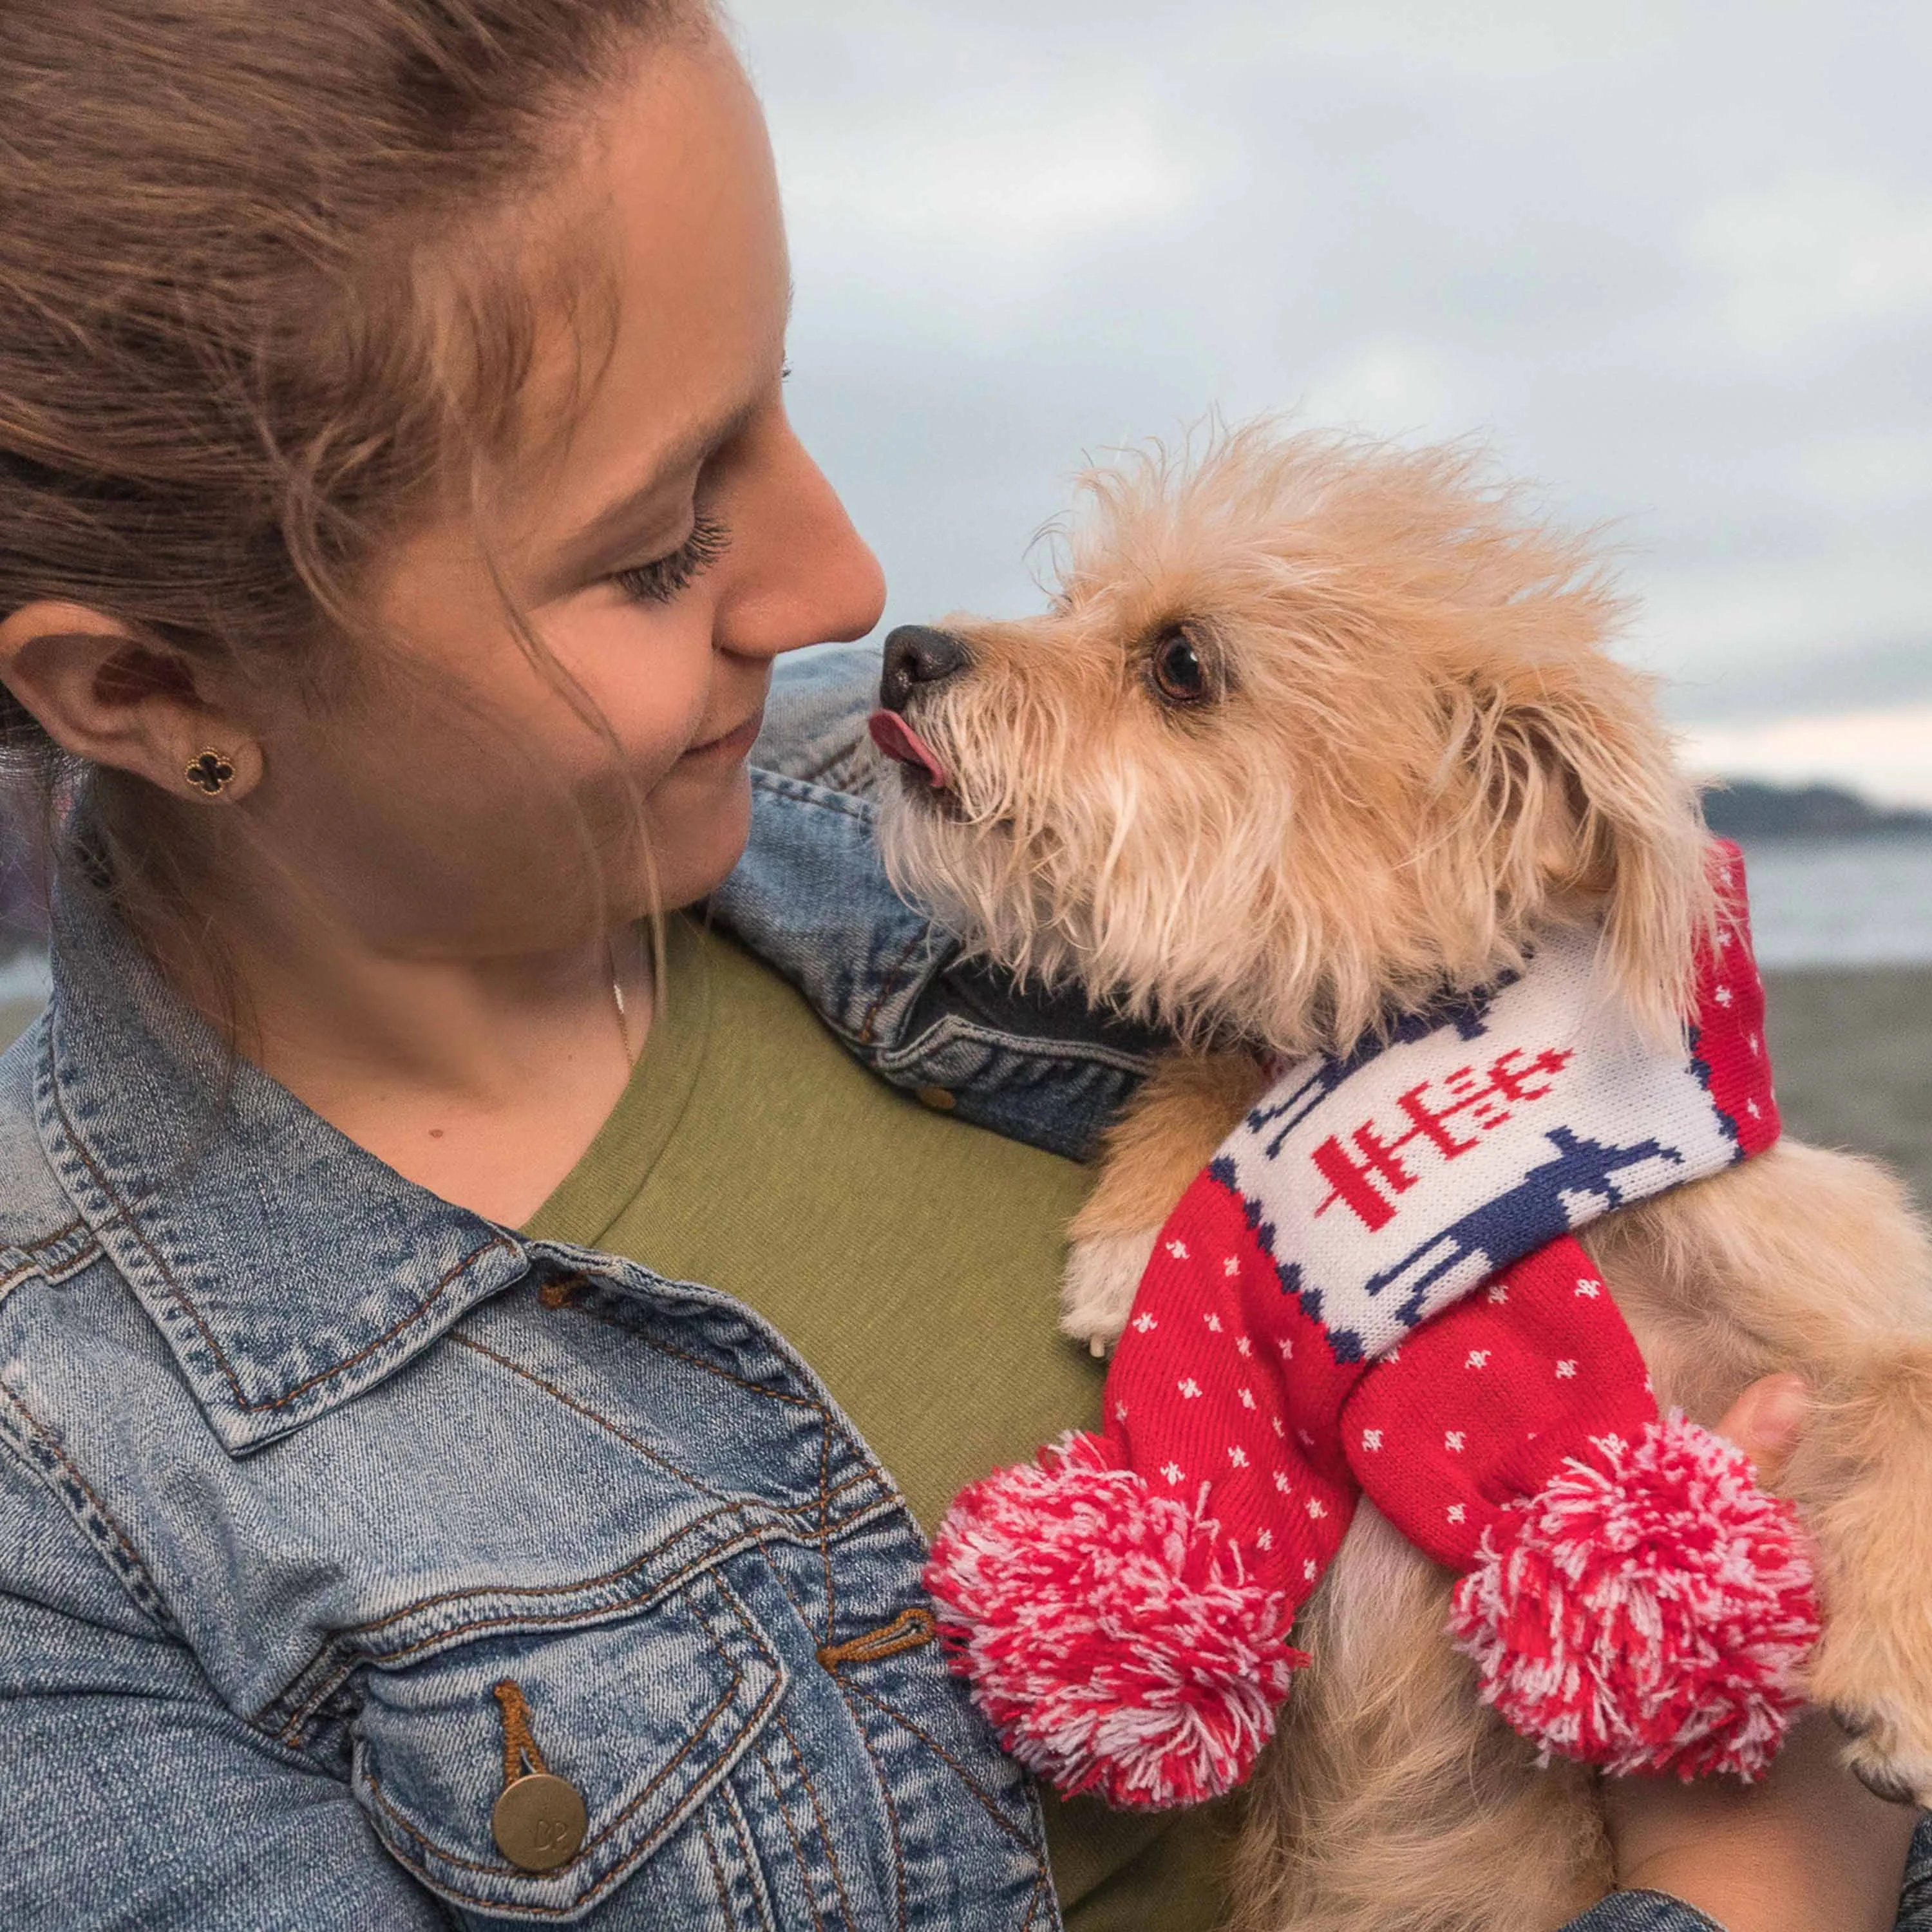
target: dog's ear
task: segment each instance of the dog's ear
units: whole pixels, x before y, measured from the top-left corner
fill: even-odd
[[[1678,770],[1648,680],[1592,650],[1487,668],[1471,680],[1460,736],[1472,808],[1500,916],[1517,933],[1573,911],[1594,913],[1603,920],[1604,967],[1634,1017],[1659,1035],[1679,1026],[1690,991],[1696,942],[1714,916],[1696,790]]]

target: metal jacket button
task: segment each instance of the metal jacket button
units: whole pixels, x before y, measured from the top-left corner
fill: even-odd
[[[492,1811],[492,1833],[502,1855],[518,1868],[530,1872],[549,1871],[571,1861],[582,1846],[588,1822],[584,1798],[574,1784],[554,1775],[538,1773],[525,1775],[505,1787]]]
[[[493,1690],[502,1712],[504,1736],[502,1787],[493,1808],[491,1821],[494,1840],[504,1857],[521,1870],[536,1873],[551,1870],[572,1861],[582,1846],[587,1827],[587,1810],[582,1792],[572,1783],[550,1773],[534,1736],[530,1714],[523,1691],[514,1680],[505,1679]]]
[[[926,1107],[940,1112],[951,1112],[956,1106],[956,1098],[952,1092],[943,1088],[928,1085],[916,1089],[916,1098]]]

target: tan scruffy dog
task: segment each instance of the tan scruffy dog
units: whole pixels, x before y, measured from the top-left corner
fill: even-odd
[[[1606,981],[1652,1028],[1675,1028],[1706,904],[1700,812],[1643,681],[1602,649],[1620,609],[1583,544],[1532,521],[1456,453],[1407,452],[1258,428],[1224,437],[1198,463],[1150,457],[1088,477],[1058,596],[1042,616],[902,634],[887,660],[887,697],[938,758],[944,784],[908,770],[883,820],[894,877],[1009,966],[1172,1027],[1190,1045],[1162,1062],[1110,1140],[1095,1192],[1076,1224],[1064,1309],[1068,1332],[1102,1345],[1118,1335],[1158,1225],[1267,1082],[1260,1056],[1334,1052],[1450,987],[1476,988],[1519,964],[1539,928],[1582,915],[1601,920]],[[1668,1402],[1709,1424],[1756,1378],[1796,1370],[1814,1390],[1814,1415],[1778,1486],[1800,1504],[1814,1538],[1828,1626],[1808,1687],[1855,1733],[1850,1760],[1874,1789],[1932,1800],[1932,1255],[1899,1184],[1872,1162],[1784,1141],[1762,1156],[1595,1222],[1586,1237]],[[1240,1859],[1244,1928],[1504,1932],[1556,1926],[1606,1892],[1610,1877],[1591,1772],[1535,1768],[1532,1749],[1477,1702],[1472,1670],[1444,1635],[1450,1581],[1365,1506],[1295,1639],[1314,1657],[1261,1769]]]

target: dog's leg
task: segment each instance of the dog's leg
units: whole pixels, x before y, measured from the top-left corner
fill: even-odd
[[[1881,1792],[1932,1802],[1932,1247],[1898,1183],[1874,1163],[1786,1142],[1761,1157],[1609,1218],[1586,1236],[1652,1366],[1662,1400],[1713,1424],[1744,1384],[1768,1372],[1796,1371],[1810,1384],[1815,1408],[1777,1489],[1799,1504],[1816,1545],[1826,1631],[1809,1673],[1811,1694],[1858,1734],[1847,1762]]]
[[[1260,1064],[1247,1054],[1197,1055],[1177,1053],[1162,1058],[1102,1145],[1100,1180],[1070,1228],[1070,1252],[1062,1287],[1062,1328],[1102,1354],[1123,1330],[1159,1227],[1234,1124],[1267,1087]]]
[[[1533,1750],[1477,1702],[1472,1670],[1444,1636],[1450,1580],[1366,1503],[1296,1634],[1313,1660],[1290,1695],[1280,1734],[1259,1768],[1236,1858],[1237,1932],[1551,1932],[1610,1889],[1607,1854],[1589,1775],[1569,1765],[1538,1771]]]

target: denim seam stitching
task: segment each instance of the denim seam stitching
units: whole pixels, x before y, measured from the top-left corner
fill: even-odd
[[[68,1145],[76,1151],[99,1189],[114,1208],[114,1220],[127,1226],[148,1258],[172,1297],[187,1312],[219,1366],[240,1410],[250,1414],[284,1407],[312,1388],[353,1368],[421,1318],[450,1286],[486,1253],[513,1246],[506,1236],[498,1233],[445,1274],[412,1311],[358,1352],[270,1400],[253,1402],[245,1396],[230,1362],[199,1310],[154,1247],[132,1210],[116,1189],[74,1126],[52,1061],[52,1029],[49,1030],[47,1048],[50,1088]]]
[[[760,1918],[766,1932],[778,1932],[771,1912],[768,1885],[754,1840],[742,1813],[742,1806],[731,1783],[728,1779],[720,1786],[727,1816],[736,1838],[740,1857],[756,1882],[755,1892]]]
[[[270,1732],[266,1724],[256,1726],[294,1749],[306,1720],[361,1668],[389,1666],[429,1645],[448,1642],[479,1630],[510,1624],[546,1630],[565,1629],[598,1618],[642,1614],[641,1606],[657,1600],[695,1574],[722,1561],[732,1552],[729,1544],[706,1550],[652,1586],[634,1602],[590,1606],[580,1610],[538,1618],[510,1614],[472,1619],[383,1654],[380,1666],[372,1653],[363,1652],[352,1656],[296,1709],[278,1730]],[[800,1535],[796,1540],[807,1545],[862,1522],[878,1504],[839,1520],[828,1529]],[[683,1537],[722,1516],[744,1516],[744,1504],[714,1511],[680,1533]],[[293,1681],[299,1682],[339,1642],[339,1638],[321,1646]],[[387,1623],[449,1598],[424,1599],[423,1603],[390,1614],[382,1622]],[[622,1576],[627,1571],[622,1570],[574,1587],[586,1588]],[[746,1546],[760,1540],[748,1525],[744,1535]],[[626,1569],[634,1569],[650,1561],[652,1552]],[[346,1635],[382,1625],[356,1626]],[[528,1594],[556,1594],[531,1588]],[[507,1590],[486,1594],[509,1594]]]
[[[33,1241],[12,1245],[0,1251],[0,1264],[9,1264],[10,1272],[0,1286],[10,1286],[16,1275],[35,1272],[46,1251],[60,1246],[85,1230],[91,1235],[77,1252],[83,1254],[98,1250],[99,1244],[83,1220],[77,1219]]]
[[[708,1817],[701,1814],[698,1820],[700,1837],[711,1872],[719,1911],[729,1932],[736,1932],[737,1921]]]
[[[853,820],[869,826],[876,814],[869,800],[787,773],[778,772],[763,766],[749,769],[753,786],[820,811]]]
[[[318,1385],[340,1376],[362,1364],[422,1318],[452,1284],[470,1270],[484,1256],[500,1249],[513,1251],[513,1244],[500,1234],[471,1252],[436,1282],[423,1300],[410,1312],[355,1354],[299,1383],[274,1399],[253,1403],[237,1398],[248,1413],[284,1408]]]
[[[54,1101],[70,1146],[76,1150],[100,1190],[115,1209],[115,1219],[128,1227],[156,1270],[171,1297],[185,1310],[219,1366],[238,1408],[248,1415],[282,1408],[319,1384],[337,1377],[361,1364],[424,1316],[447,1288],[487,1253],[514,1245],[501,1233],[477,1248],[438,1280],[414,1309],[362,1349],[271,1399],[252,1402],[244,1394],[232,1365],[194,1300],[176,1279],[130,1208],[115,1188],[73,1125],[57,1078],[52,1081]],[[51,1070],[51,1032],[48,1048]]]
[[[862,1720],[860,1718],[837,1670],[826,1672],[846,1706],[860,1743],[868,1756],[886,1811],[892,1836],[895,1883],[898,1903],[897,1924],[899,1932],[904,1932],[907,1924],[907,1900],[902,1829],[897,1809],[891,1795],[890,1780]],[[779,1566],[767,1560],[766,1568],[805,1629],[810,1631],[812,1622]],[[831,1550],[829,1539],[822,1544],[829,1586],[831,1569]],[[832,1620],[829,1612],[825,1636],[830,1641]],[[794,1755],[798,1754],[796,1742],[793,1741]]]
[[[473,1337],[452,1330],[447,1340],[481,1355],[541,1390],[562,1406],[602,1428],[655,1465],[674,1475],[701,1493],[722,1499],[727,1493],[705,1482],[660,1452],[626,1432],[620,1424],[565,1392],[534,1370],[528,1368]],[[800,1504],[784,1507],[794,1510],[824,1509],[825,1495],[823,1460],[819,1496]]]
[[[86,1514],[68,1510],[98,1554],[104,1556],[99,1534],[89,1525],[89,1514],[112,1536],[124,1562],[106,1564],[134,1606],[165,1630],[178,1634],[180,1628],[141,1553],[52,1432],[12,1389],[0,1383],[0,1396],[17,1413],[26,1434],[61,1469],[85,1500]],[[32,1458],[13,1442],[11,1431],[0,1430],[0,1437],[44,1484],[46,1471],[34,1472]],[[140,1590],[145,1590],[152,1601],[143,1602]],[[129,1574],[141,1588],[134,1588]]]
[[[922,1727],[894,1706],[856,1683],[850,1688],[922,1742],[950,1766],[1001,1830],[1032,1852],[1035,1850],[1029,1837],[1002,1815],[997,1802],[947,1749]]]
[[[827,1672],[847,1708],[856,1732],[872,1766],[875,1780],[887,1814],[892,1838],[897,1907],[896,1932],[905,1932],[908,1926],[908,1900],[903,1831],[898,1811],[892,1793],[890,1778],[839,1671]]]
[[[34,1254],[56,1244],[81,1230],[86,1224],[83,1218],[78,1217],[34,1242],[22,1245],[18,1251],[26,1254]]]
[[[751,1506],[742,1498],[730,1501],[692,1522],[656,1550],[608,1572],[567,1585],[494,1585],[484,1588],[437,1592],[371,1619],[344,1628],[340,1636],[353,1636],[370,1635],[428,1609],[474,1597],[535,1597],[556,1595],[562,1589],[579,1590],[615,1582],[644,1566],[671,1544],[722,1517],[736,1516],[751,1530],[755,1520]],[[868,1468],[856,1473],[828,1493],[828,1502],[873,1480],[876,1473]],[[864,1512],[831,1520],[801,1540],[809,1543],[853,1526]],[[770,1514],[797,1516],[819,1508],[819,1498],[792,1504],[761,1506]],[[312,1657],[304,1672],[332,1646],[326,1643]]]
[[[1155,1063],[1158,1055],[1133,1054],[1096,1042],[1058,1038],[1034,1038],[989,1028],[952,1013],[942,1016],[913,1041],[878,1055],[879,1070],[914,1070],[910,1063],[926,1058],[956,1041],[985,1050],[1005,1052],[1046,1063],[1079,1062],[1129,1074],[1144,1074]],[[936,1048],[931,1044],[935,1034],[946,1031],[949,1037]]]
[[[829,1822],[806,1759],[782,1711],[774,1713],[773,1722],[783,1736],[791,1753],[813,1810],[837,1893],[847,1921],[857,1930],[858,1922],[847,1889],[832,1840]]]
[[[822,1415],[826,1413],[825,1405],[814,1399],[773,1389],[736,1375],[689,1352],[653,1336],[634,1324],[613,1312],[572,1302],[573,1311],[632,1336],[641,1344],[770,1400],[810,1409]]]
[[[875,1041],[877,1019],[884,1007],[900,990],[900,981],[915,950],[928,939],[930,928],[922,927],[912,935],[886,970],[871,1004],[863,1016],[856,1037],[860,1044],[871,1046]]]
[[[734,1665],[732,1682],[672,1758],[643,1790],[595,1837],[587,1839],[570,1862],[574,1864],[608,1838],[640,1805],[656,1793],[729,1708],[742,1682],[742,1676]],[[520,1867],[475,1861],[447,1850],[398,1811],[383,1792],[380,1780],[373,1772],[365,1772],[364,1776],[387,1818],[392,1820],[424,1848],[424,1852],[454,1867],[487,1876],[513,1879],[526,1875]]]
[[[1026,1916],[1022,1928],[1022,1932],[1031,1932],[1038,1920],[1040,1906],[1050,1888],[1050,1876],[1042,1865],[1036,1868],[1037,1874],[1033,1892],[1029,1900]]]
[[[825,1932],[825,1922],[803,1855],[802,1845],[784,1800],[781,1784],[773,1769],[765,1742],[760,1740],[756,1752],[771,1789],[772,1802],[790,1840],[801,1886],[818,1932]],[[848,1932],[859,1932],[859,1928],[850,1926],[848,1916]]]
[[[812,1404],[818,1417],[820,1432],[819,1493],[815,1502],[782,1507],[786,1514],[800,1514],[815,1506],[820,1516],[820,1546],[826,1605],[822,1640],[829,1643],[836,1610],[836,1582],[830,1539],[832,1501],[854,1485],[874,1479],[878,1473],[868,1467],[834,1490],[830,1483],[832,1430],[830,1414],[822,1405]],[[453,1334],[451,1339],[488,1356],[513,1372],[524,1376],[568,1407],[608,1430],[618,1438],[690,1483],[693,1488],[715,1496],[722,1493],[635,1440],[614,1423],[554,1387],[547,1381],[471,1338]],[[744,1522],[748,1534],[753,1533],[748,1506],[741,1501],[732,1506]],[[808,1630],[811,1622],[794,1598],[794,1608]]]
[[[44,1255],[28,1249],[14,1251],[22,1257],[17,1265],[0,1277],[0,1297],[4,1297],[25,1280],[38,1276],[51,1281],[53,1278]],[[98,1240],[91,1240],[53,1264],[54,1268],[68,1271],[63,1280],[80,1272],[104,1252]]]
[[[711,1870],[721,1912],[730,1932],[735,1932],[739,1922],[708,1816],[701,1814],[698,1821],[700,1838]]]
[[[743,1673],[702,1616],[694,1610],[694,1618],[730,1670],[732,1683],[673,1757],[644,1790],[594,1838],[588,1840],[569,1862],[574,1865],[590,1850],[608,1840],[668,1779],[731,1706],[744,1682]],[[660,1827],[622,1854],[594,1884],[566,1905],[555,1907],[518,1904],[516,1910],[554,1917],[574,1913],[657,1847],[667,1834],[667,1827]],[[373,1772],[364,1772],[370,1789],[387,1816],[394,1820],[410,1838],[449,1865],[489,1876],[514,1879],[528,1876],[514,1867],[485,1864],[445,1851],[394,1810]],[[753,1736],[780,1696],[785,1682],[782,1666],[743,1608],[728,1591],[722,1592],[755,1646],[775,1666],[774,1678],[746,1718],[739,1735]],[[464,1903],[487,1907],[500,1906],[508,1901],[460,1892],[452,1886],[448,1889]]]

